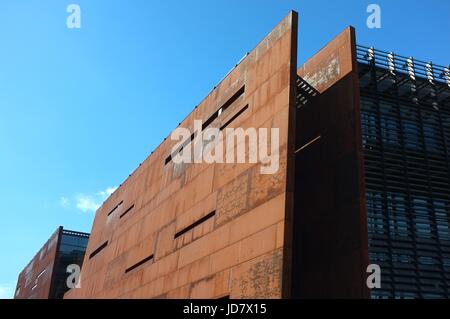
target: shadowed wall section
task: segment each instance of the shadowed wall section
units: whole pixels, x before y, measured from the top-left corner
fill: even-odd
[[[66,282],[68,277],[67,268],[68,265],[77,265],[81,268],[86,247],[88,242],[89,234],[64,229],[61,225],[52,235],[47,242],[34,257],[20,274],[18,280],[14,299],[62,299],[65,292],[69,289]]]
[[[367,239],[367,224],[364,189],[364,174],[361,139],[358,72],[356,61],[355,33],[353,28],[348,28],[327,45],[298,70],[298,75],[318,91],[318,95],[305,105],[300,106],[297,111],[295,201],[294,226],[293,296],[304,298],[364,298],[369,296],[365,283],[365,271],[368,264]]]

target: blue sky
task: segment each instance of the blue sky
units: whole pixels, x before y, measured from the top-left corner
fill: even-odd
[[[346,1],[312,0],[307,1],[273,0],[198,0],[194,1],[104,0],[2,0],[0,6],[0,191],[1,214],[0,235],[0,298],[12,297],[18,274],[60,224],[69,229],[89,232],[94,218],[93,209],[107,197],[108,192],[123,181],[194,107],[246,52],[251,50],[292,8],[299,12],[299,63],[303,62],[348,25],[356,26],[358,43],[446,65],[450,64],[450,4],[448,0],[409,1],[351,0]],[[382,29],[368,29],[366,8],[371,3],[380,4],[382,11]],[[81,6],[81,29],[67,29],[66,24],[66,8],[71,2]]]

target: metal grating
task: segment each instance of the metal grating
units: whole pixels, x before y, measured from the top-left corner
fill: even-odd
[[[299,76],[297,76],[296,83],[297,88],[296,93],[296,102],[297,108],[299,108],[311,102],[313,98],[317,96],[319,93],[316,89],[309,84],[309,83]]]
[[[450,298],[450,81],[447,68],[358,45],[357,52],[361,91],[361,121],[365,162],[366,199],[367,203],[370,262],[380,264],[382,271],[382,288],[372,290],[372,298]]]
[[[75,236],[80,237],[89,238],[90,234],[88,233],[81,232],[68,230],[63,229],[62,233],[65,235]]]

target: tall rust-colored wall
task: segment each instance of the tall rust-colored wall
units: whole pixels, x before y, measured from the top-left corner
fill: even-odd
[[[245,84],[245,92],[210,125],[219,128],[248,104],[247,109],[231,123],[228,127],[280,128],[280,155],[278,172],[271,175],[261,175],[260,164],[174,164],[172,160],[165,164],[175,142],[168,137],[97,211],[82,269],[81,288],[67,292],[64,298],[218,298],[228,296],[232,298],[277,298],[290,296],[290,278],[293,194],[294,176],[287,176],[288,165],[292,169],[295,131],[295,107],[294,103],[297,47],[297,14],[292,12],[246,56],[179,126],[193,130],[193,120],[206,120]],[[177,232],[214,211],[216,215],[175,239]],[[107,246],[90,259],[90,254],[106,242]],[[147,258],[146,262],[127,272],[128,269]],[[119,218],[129,207],[133,207],[125,216]],[[120,206],[109,214],[121,202]]]
[[[55,231],[47,242],[34,257],[21,273],[19,275],[14,298],[17,299],[47,299],[49,298],[52,281],[52,277],[58,245],[58,241],[62,230],[61,226]]]
[[[360,118],[358,70],[356,62],[355,31],[349,27],[298,69],[298,74],[317,90],[320,94],[309,104],[300,108],[297,114],[297,142],[294,227],[293,296],[312,298],[364,298],[369,296],[366,286],[366,268],[368,264],[367,231],[367,223],[364,188],[364,178]]]

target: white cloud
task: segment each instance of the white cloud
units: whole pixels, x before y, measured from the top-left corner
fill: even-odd
[[[80,193],[74,197],[74,201],[77,208],[81,211],[85,213],[90,212],[95,212],[102,204],[118,187],[109,187],[104,190],[99,191],[93,194],[86,194]],[[66,197],[61,197],[60,203],[62,207],[68,207],[71,201]]]
[[[117,188],[118,187],[108,187],[106,190],[98,192],[97,194],[103,198],[104,199],[108,198]]]
[[[101,206],[101,202],[89,195],[88,195],[81,194],[76,196],[76,207],[83,212],[94,212]]]
[[[14,296],[14,289],[15,289],[13,284],[0,284],[0,299],[12,299]]]

